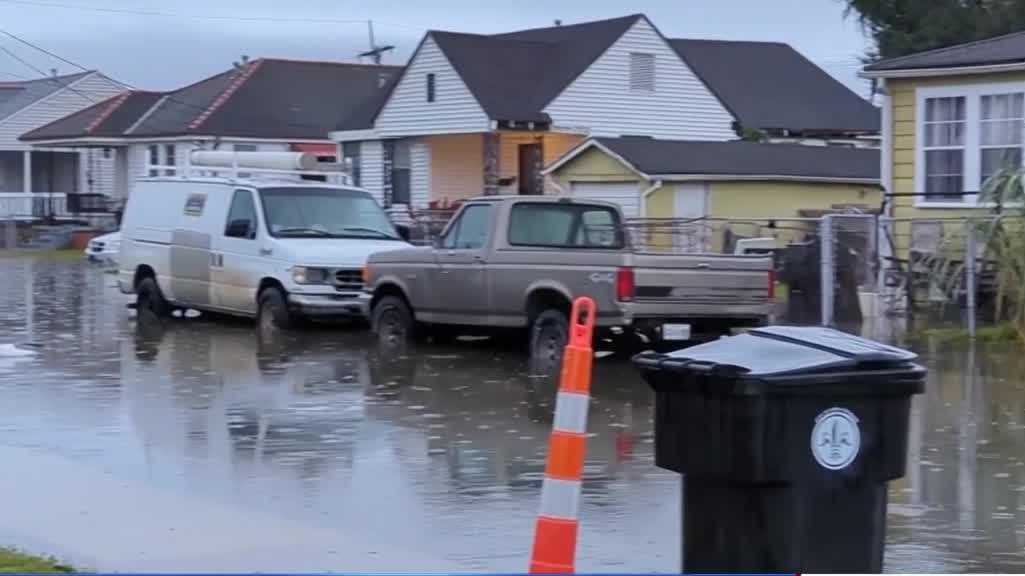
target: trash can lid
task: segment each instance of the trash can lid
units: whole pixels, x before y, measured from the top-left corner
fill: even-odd
[[[911,366],[917,355],[912,352],[828,328],[818,327],[774,326],[750,330],[744,334],[714,341],[664,355],[641,354],[635,360],[640,367],[691,371],[732,373],[746,377],[773,377],[859,369],[884,370]]]

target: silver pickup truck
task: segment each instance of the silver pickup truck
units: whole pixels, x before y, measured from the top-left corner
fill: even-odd
[[[559,357],[567,337],[569,312],[573,298],[586,295],[596,300],[598,332],[617,337],[641,332],[650,342],[699,340],[726,334],[733,328],[760,325],[767,320],[774,281],[770,257],[712,254],[681,254],[633,251],[625,233],[621,212],[613,203],[546,196],[486,196],[467,201],[454,216],[433,246],[382,252],[370,255],[365,273],[365,304],[373,329],[382,341],[408,340],[416,334],[453,335],[453,327],[496,328],[530,328],[531,356]]]

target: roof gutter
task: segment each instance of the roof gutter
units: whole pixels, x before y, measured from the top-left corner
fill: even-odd
[[[725,174],[652,174],[651,177],[661,180],[674,181],[776,181],[823,183],[858,184],[880,186],[880,180],[875,178],[838,177],[818,176],[782,175],[774,174],[735,175]]]
[[[958,75],[981,74],[1000,72],[1025,71],[1025,61],[1001,64],[966,66],[931,68],[922,68],[887,70],[874,70],[864,69],[858,73],[859,77],[866,78],[899,78],[932,77]]]

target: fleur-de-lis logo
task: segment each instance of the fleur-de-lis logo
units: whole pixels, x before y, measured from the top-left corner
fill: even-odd
[[[860,448],[860,434],[857,417],[848,410],[841,408],[832,408],[823,412],[816,418],[811,437],[811,446],[813,455],[820,465],[831,470],[839,470],[847,467],[854,461]]]

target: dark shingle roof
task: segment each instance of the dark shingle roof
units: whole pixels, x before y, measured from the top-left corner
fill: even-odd
[[[597,138],[597,142],[621,157],[643,173],[654,175],[770,176],[824,179],[849,179],[878,181],[880,170],[880,155],[877,149],[761,143],[741,141],[692,141],[662,140],[639,137]]]
[[[681,57],[733,114],[743,127],[771,131],[846,133],[874,133],[880,130],[880,116],[877,108],[842,84],[790,46],[783,43],[684,39],[674,39],[669,41]]]
[[[1025,62],[1025,30],[996,37],[879,61],[865,67],[866,71],[879,71],[977,66]]]
[[[148,110],[158,101],[162,94],[154,92],[127,91],[22,135],[21,140],[31,141],[50,140],[88,136],[97,137],[119,137]]]
[[[133,92],[119,101],[117,97],[67,117],[23,136],[25,140],[76,138],[103,136],[134,138],[193,135],[259,138],[323,140],[351,110],[362,108],[367,101],[378,97],[402,68],[397,67],[345,63],[260,59],[238,68],[221,73],[175,91],[164,93]],[[91,130],[89,126],[104,114],[110,115]]]
[[[93,72],[83,72],[75,74],[23,81],[7,82],[0,83],[0,120],[5,118],[29,105],[62,89]]]
[[[484,110],[494,120],[536,121],[541,122],[550,120],[542,109],[599,57],[643,15],[632,15],[613,19],[525,30],[494,35],[471,34],[441,31],[429,31],[425,38],[432,38],[445,55]],[[371,114],[364,113],[339,125],[341,129],[368,128],[387,99],[387,92],[376,107],[371,107]]]

